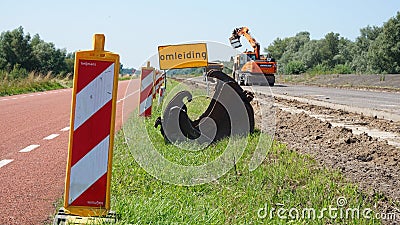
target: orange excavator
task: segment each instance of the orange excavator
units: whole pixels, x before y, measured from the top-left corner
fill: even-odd
[[[244,53],[236,55],[234,58],[234,63],[233,70],[232,74],[234,79],[241,85],[251,85],[256,84],[263,85],[267,85],[273,86],[275,82],[275,74],[277,70],[277,64],[273,58],[269,55],[260,55],[260,44],[251,36],[247,27],[241,27],[233,30],[232,35],[229,39],[231,44],[233,48],[238,48],[242,46],[240,39],[243,35],[249,42],[253,49],[253,51],[245,51]]]

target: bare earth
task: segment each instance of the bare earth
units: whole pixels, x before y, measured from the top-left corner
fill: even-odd
[[[323,122],[304,113],[294,114],[282,110],[278,108],[276,111],[276,126],[275,139],[287,144],[289,148],[297,151],[302,154],[309,154],[323,166],[335,169],[340,170],[347,180],[355,184],[372,199],[379,199],[379,203],[375,208],[381,213],[397,213],[397,221],[382,221],[388,223],[393,222],[396,224],[400,223],[400,213],[399,209],[400,203],[400,149],[388,144],[384,141],[373,138],[364,133],[360,135],[353,134],[351,130],[345,128],[333,127],[331,123],[327,122]],[[352,120],[375,127],[385,127],[389,124],[388,129],[400,133],[400,122],[395,123],[372,118],[364,117],[354,114],[343,112],[333,112],[333,110],[304,104],[296,102],[277,99],[276,102],[285,105],[332,116],[344,117],[348,120]]]

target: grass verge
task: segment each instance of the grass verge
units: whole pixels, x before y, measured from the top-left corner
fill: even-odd
[[[45,76],[41,75],[35,75],[34,73],[30,73],[26,78],[11,79],[7,79],[6,75],[4,79],[0,80],[0,96],[7,96],[35,92],[45,91],[72,87],[73,83],[71,78],[67,77],[62,79],[60,78],[53,78],[50,73]]]
[[[134,77],[130,75],[126,75],[122,76],[118,76],[118,80],[121,81],[129,80],[134,79]]]
[[[144,120],[136,117],[131,118],[124,126],[124,132],[127,128],[135,131],[135,136],[129,136],[133,142],[128,141],[121,130],[115,137],[112,186],[112,209],[116,211],[119,216],[118,224],[170,224],[174,223],[193,224],[299,224],[380,224],[379,220],[363,218],[362,210],[372,208],[373,201],[358,190],[356,186],[346,183],[339,172],[322,168],[313,159],[306,155],[300,155],[279,142],[273,142],[272,147],[268,149],[265,161],[255,170],[250,173],[248,166],[258,141],[264,134],[257,132],[253,135],[239,139],[237,143],[248,141],[240,159],[231,161],[236,163],[227,173],[216,180],[202,185],[190,186],[174,185],[155,178],[144,170],[135,159],[132,149],[145,148],[144,144],[146,139],[150,139],[157,151],[170,161],[186,165],[197,165],[211,161],[219,157],[226,149],[228,139],[197,152],[186,152],[179,148],[172,145],[165,144],[160,133],[152,127],[155,119],[162,111],[158,108],[153,108],[153,117]],[[205,104],[189,104],[188,111],[198,110]],[[346,209],[359,209],[359,216],[347,216],[356,211],[350,211]],[[338,206],[338,199],[346,199],[344,207]],[[142,132],[144,127],[148,128],[146,132]],[[327,210],[331,208],[331,216]]]

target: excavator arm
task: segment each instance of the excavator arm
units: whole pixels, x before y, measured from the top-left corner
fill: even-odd
[[[260,59],[260,44],[250,35],[249,30],[247,27],[241,27],[233,30],[232,35],[229,39],[232,46],[232,47],[237,48],[241,47],[242,45],[240,42],[240,37],[243,36],[247,39],[252,47],[253,47],[255,55],[256,55],[256,59]]]

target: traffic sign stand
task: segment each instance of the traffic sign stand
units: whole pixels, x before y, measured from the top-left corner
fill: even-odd
[[[116,216],[115,212],[111,211],[109,211],[107,215],[102,217],[85,217],[74,215],[68,214],[63,207],[58,212],[53,223],[53,225],[60,225],[81,224],[111,224],[116,223]]]
[[[95,34],[93,38],[93,50],[75,52],[74,83],[71,110],[68,156],[65,185],[64,204],[55,218],[53,224],[72,224],[88,222],[94,224],[112,220],[115,221],[115,214],[110,211],[110,192],[112,157],[115,121],[115,115],[119,69],[119,55],[104,50],[105,38],[103,34]]]

